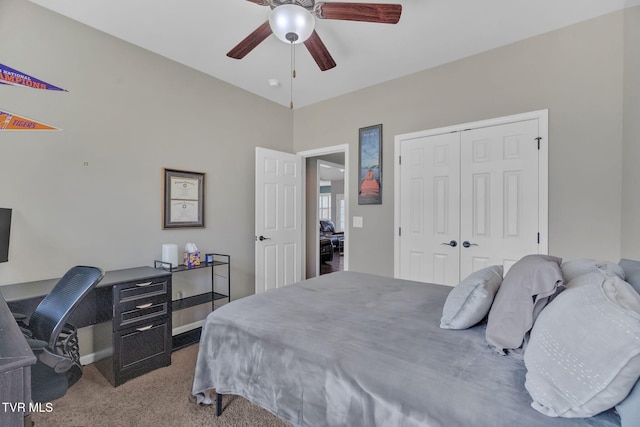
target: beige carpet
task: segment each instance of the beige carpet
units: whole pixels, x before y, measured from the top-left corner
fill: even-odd
[[[142,426],[204,426],[291,427],[286,423],[267,411],[238,396],[226,395],[223,399],[224,412],[218,419],[215,414],[215,406],[199,407],[189,401],[198,346],[193,345],[172,354],[172,366],[159,369],[130,381],[116,388],[111,385],[93,365],[85,366],[83,377],[67,393],[64,397],[53,402],[53,411],[49,413],[34,413],[33,417],[36,427],[60,427],[81,426],[85,427]]]

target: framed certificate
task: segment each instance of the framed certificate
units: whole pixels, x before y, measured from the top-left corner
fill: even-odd
[[[167,229],[197,227],[205,227],[204,216],[204,195],[205,173],[176,170],[164,168],[164,176],[163,185],[164,189],[163,208],[163,229]]]

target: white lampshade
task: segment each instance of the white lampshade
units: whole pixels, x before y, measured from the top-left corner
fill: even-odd
[[[270,27],[277,38],[286,43],[300,43],[305,41],[310,37],[314,30],[315,24],[315,19],[309,11],[299,5],[289,4],[285,4],[276,7],[272,10],[269,19]]]

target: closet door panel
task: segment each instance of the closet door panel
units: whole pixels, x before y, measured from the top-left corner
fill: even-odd
[[[538,150],[537,145],[538,119],[470,130],[461,133],[461,184],[460,191],[461,209],[460,224],[462,244],[460,250],[460,276],[464,277],[482,266],[498,264],[505,266],[505,271],[522,256],[532,253],[538,253]]]
[[[402,161],[401,174],[402,187],[401,192],[402,207],[401,212],[402,236],[400,249],[401,277],[412,280],[443,284],[456,284],[459,280],[459,253],[458,242],[460,215],[459,195],[460,177],[460,133],[455,133],[418,138],[403,143],[401,150]]]

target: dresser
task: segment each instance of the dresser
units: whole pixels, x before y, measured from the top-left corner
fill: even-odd
[[[110,337],[96,337],[97,340],[111,342],[111,355],[94,363],[96,367],[114,386],[118,386],[131,379],[161,367],[169,366],[171,362],[172,342],[171,305],[171,273],[148,267],[139,267],[130,269],[111,271],[104,278],[96,292],[98,310],[110,310],[111,317]]]
[[[30,367],[36,362],[36,358],[31,350],[13,317],[4,299],[0,295],[0,401],[2,405],[0,409],[0,425],[4,427],[19,427],[30,425],[30,408],[29,403],[31,399],[30,372]]]

